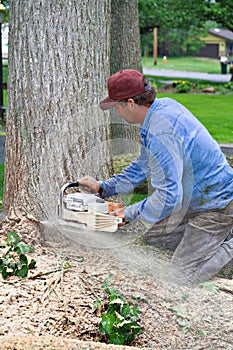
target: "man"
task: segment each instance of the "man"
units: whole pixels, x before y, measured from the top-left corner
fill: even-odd
[[[133,70],[123,70],[111,76],[108,80],[108,97],[100,103],[100,109],[107,110],[114,107],[117,113],[130,123],[135,124],[141,124],[140,134],[142,142],[141,152],[137,159],[127,168],[120,173],[105,181],[98,181],[86,175],[78,181],[88,191],[98,192],[104,198],[130,192],[139,184],[149,177],[154,191],[149,197],[142,201],[124,208],[115,210],[112,214],[130,221],[140,219],[151,224],[151,228],[146,232],[144,238],[148,244],[157,245],[174,250],[174,254],[171,263],[184,277],[192,283],[209,279],[233,259],[233,171],[219,147],[202,124],[183,106],[171,98],[156,98],[154,89],[140,72]]]

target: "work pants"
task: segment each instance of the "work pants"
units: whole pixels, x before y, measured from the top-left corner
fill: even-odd
[[[210,279],[226,265],[233,260],[233,201],[224,209],[219,209],[207,211],[197,215],[183,215],[179,213],[152,226],[145,234],[144,239],[147,244],[159,246],[162,248],[173,250],[174,252],[171,262],[171,266],[177,274],[178,277],[192,284]]]

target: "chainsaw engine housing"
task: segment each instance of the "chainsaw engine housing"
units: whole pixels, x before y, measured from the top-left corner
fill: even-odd
[[[63,186],[60,192],[60,198],[58,208],[58,214],[59,218],[67,222],[71,222],[74,224],[79,225],[83,228],[87,227],[93,230],[105,231],[110,232],[115,232],[122,221],[122,219],[108,214],[108,203],[96,195],[87,193],[75,192],[76,193],[65,194],[66,189],[70,187],[74,187],[78,186],[78,183],[68,183]]]

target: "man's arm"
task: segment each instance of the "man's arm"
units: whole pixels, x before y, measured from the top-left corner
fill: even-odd
[[[154,189],[152,195],[142,201],[125,208],[124,213],[127,220],[130,221],[137,219],[141,219],[150,223],[156,223],[173,214],[179,211],[182,207],[183,193],[182,176],[183,178],[183,149],[180,140],[176,140],[173,135],[167,134],[163,134],[163,135],[152,137],[148,146],[149,158],[149,164],[151,180],[151,184]]]
[[[142,147],[139,157],[134,161],[125,169],[118,175],[113,175],[113,177],[105,181],[98,181],[89,176],[84,176],[78,180],[79,184],[86,190],[94,193],[101,192],[101,198],[107,198],[115,195],[119,195],[128,193],[132,192],[135,187],[146,179],[148,175],[148,156],[146,150]]]

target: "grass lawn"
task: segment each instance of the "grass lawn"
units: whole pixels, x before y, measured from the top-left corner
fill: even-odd
[[[3,83],[7,83],[8,79],[8,63],[4,62],[6,63],[3,63]],[[5,89],[3,89],[3,104],[6,108],[7,104],[7,90]]]
[[[5,88],[3,91],[3,104],[6,108],[7,104],[7,91]]]
[[[170,97],[176,100],[186,106],[202,123],[205,126],[216,141],[220,143],[233,143],[233,110],[232,95],[217,95],[213,94],[209,95],[203,94],[170,94],[158,93],[156,97]]]
[[[157,65],[154,65],[152,57],[142,57],[142,64],[143,68],[152,69],[160,69],[175,70],[195,72],[200,72],[214,74],[221,74],[221,68],[219,60],[215,59],[206,58],[198,57],[168,57],[166,65],[163,63],[161,57],[158,58]],[[229,72],[229,66],[228,69]]]

